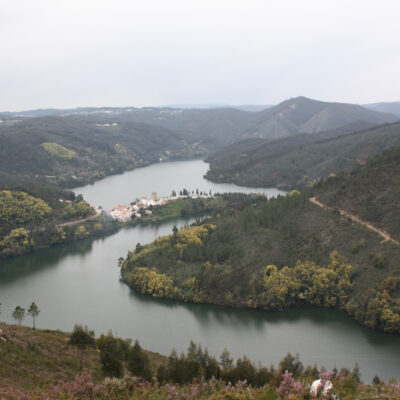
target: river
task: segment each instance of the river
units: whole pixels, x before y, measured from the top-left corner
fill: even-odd
[[[95,239],[90,239],[58,246],[25,256],[0,262],[0,300],[3,304],[0,319],[13,324],[11,313],[17,304],[27,308],[32,301],[36,302],[41,310],[37,323],[38,327],[71,331],[75,323],[86,325],[98,335],[111,329],[120,336],[139,340],[143,347],[168,355],[175,348],[179,353],[186,350],[191,339],[209,349],[210,353],[219,356],[225,346],[235,358],[246,355],[255,362],[261,361],[264,365],[277,364],[288,352],[299,353],[304,364],[311,364],[315,362],[328,368],[347,366],[351,368],[358,362],[363,380],[369,381],[377,372],[382,379],[400,378],[400,337],[372,331],[359,325],[340,311],[307,308],[275,313],[232,309],[214,306],[163,301],[136,294],[120,281],[117,259],[135,247],[136,243],[148,243],[157,237],[171,232],[173,225],[182,226],[191,221],[181,219],[162,224],[149,224],[123,228],[116,233]],[[179,162],[158,164],[107,178],[92,185],[75,190],[92,203],[109,209],[115,204],[125,204],[140,196],[149,196],[154,190],[161,196],[168,195],[174,190],[186,189],[217,192],[228,191],[261,191],[269,195],[276,195],[280,192],[275,189],[248,189],[233,185],[215,184],[202,179],[208,165],[201,161]],[[31,321],[26,317],[24,324],[29,325]]]

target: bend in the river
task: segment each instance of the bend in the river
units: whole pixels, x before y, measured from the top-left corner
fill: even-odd
[[[149,243],[157,237],[171,232],[173,225],[181,226],[191,221],[180,219],[162,224],[146,224],[124,228],[115,233],[100,238],[61,245],[35,253],[1,262],[0,273],[0,300],[3,304],[1,317],[12,324],[11,312],[17,304],[26,307],[34,300],[42,311],[37,320],[37,327],[71,331],[75,323],[81,323],[96,331],[97,336],[111,329],[121,337],[138,338],[143,347],[168,355],[174,347],[178,352],[185,351],[191,339],[208,348],[211,354],[219,355],[226,346],[235,357],[247,356],[266,365],[275,364],[288,352],[299,353],[303,363],[323,365],[327,368],[346,366],[352,368],[357,360],[364,380],[370,380],[377,372],[381,378],[400,377],[400,338],[364,328],[339,311],[309,308],[288,310],[283,312],[270,313],[251,310],[239,310],[207,305],[189,304],[159,300],[136,294],[120,281],[117,260],[135,247],[136,243]],[[110,208],[116,204],[126,204],[140,196],[149,196],[154,190],[160,196],[167,196],[174,190],[184,189],[218,192],[229,191],[255,191],[247,188],[209,182],[202,178],[208,165],[201,161],[186,161],[154,165],[107,178],[94,184],[77,190],[92,204]],[[280,192],[274,189],[255,189],[274,196]]]

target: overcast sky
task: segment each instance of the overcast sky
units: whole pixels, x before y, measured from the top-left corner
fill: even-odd
[[[61,108],[83,106],[153,106],[178,103],[275,104],[288,98],[301,95],[322,100],[361,103],[384,101],[400,101],[400,0],[333,0],[243,0],[159,0],[114,0],[110,1],[94,0],[0,0],[0,110],[17,110],[52,107]]]

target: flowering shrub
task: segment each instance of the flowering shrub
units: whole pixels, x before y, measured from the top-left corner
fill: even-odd
[[[283,376],[283,379],[280,384],[277,390],[277,392],[279,395],[279,399],[287,399],[296,398],[297,394],[302,394],[304,390],[303,389],[301,382],[297,381],[294,380],[293,376],[294,375],[287,370],[286,370]]]
[[[57,385],[50,385],[50,399],[59,399],[65,397],[65,395],[72,395],[71,399],[72,398],[77,397],[83,399],[99,399],[104,392],[104,386],[101,384],[95,384],[92,379],[92,378],[87,369],[84,369],[82,374],[76,376],[72,382],[63,382]]]

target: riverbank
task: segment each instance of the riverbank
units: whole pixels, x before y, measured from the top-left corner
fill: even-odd
[[[121,264],[121,278],[128,286],[142,294],[179,301],[258,309],[267,311],[307,305],[344,310],[354,319],[371,328],[394,334],[400,334],[400,324],[397,301],[398,274],[397,265],[400,255],[397,243],[383,242],[379,235],[342,215],[330,212],[310,202],[306,194],[295,191],[285,197],[269,200],[257,198],[236,206],[232,211],[219,217],[215,216],[192,226],[159,238],[150,244],[131,251]],[[375,261],[376,253],[386,262],[383,267]],[[328,238],[329,242],[321,243],[319,237]],[[354,237],[358,237],[358,248],[352,241]]]
[[[141,198],[142,203],[125,206],[119,206],[114,208],[108,212],[98,208],[94,209],[95,214],[88,217],[70,221],[64,223],[44,226],[26,232],[32,243],[32,245],[24,247],[21,251],[4,255],[3,258],[11,258],[21,256],[61,244],[86,239],[94,239],[115,232],[124,227],[135,226],[144,223],[160,223],[179,218],[202,217],[207,214],[222,210],[224,206],[224,202],[220,196],[200,195],[180,195],[161,199],[154,201],[148,198]]]

